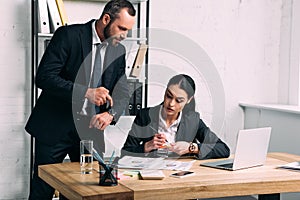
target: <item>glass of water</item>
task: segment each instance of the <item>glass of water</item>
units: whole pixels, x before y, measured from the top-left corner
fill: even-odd
[[[92,155],[93,145],[93,141],[91,140],[83,140],[81,141],[80,142],[80,160],[81,174],[91,174],[92,172],[93,159]]]

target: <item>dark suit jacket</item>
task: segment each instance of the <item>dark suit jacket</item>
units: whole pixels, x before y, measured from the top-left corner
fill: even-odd
[[[222,140],[218,138],[216,134],[211,131],[200,118],[199,113],[192,111],[187,112],[189,113],[183,113],[176,135],[175,141],[182,141],[193,142],[197,143],[200,150],[200,154],[196,155],[199,159],[218,158],[228,157],[230,155],[230,151],[228,147]],[[127,138],[121,151],[122,152],[122,156],[127,155],[135,155],[140,156],[144,155],[144,144],[149,141],[153,139],[154,134],[157,133],[159,120],[159,115],[160,105],[150,108],[145,108],[138,112]],[[150,156],[155,156],[155,151],[150,153]]]
[[[45,52],[39,65],[36,77],[36,83],[37,87],[41,88],[42,92],[33,110],[25,128],[27,132],[41,141],[50,144],[54,144],[62,137],[74,128],[74,120],[80,112],[84,102],[84,98],[90,77],[91,64],[92,36],[92,29],[91,25],[94,20],[91,20],[90,23],[64,26],[56,30]],[[129,97],[126,77],[125,72],[125,49],[123,45],[119,44],[118,46],[109,45],[106,50],[104,62],[104,68],[102,78],[102,85],[110,91],[114,101],[114,110],[117,112],[116,119],[123,113],[128,102]],[[104,112],[108,109],[103,105],[100,112]]]

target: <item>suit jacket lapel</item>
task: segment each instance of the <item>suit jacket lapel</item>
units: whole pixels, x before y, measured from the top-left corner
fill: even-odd
[[[159,106],[156,106],[149,110],[149,116],[151,121],[150,122],[151,127],[157,131],[158,131],[159,120],[159,116],[160,106],[162,105],[157,105]]]
[[[86,23],[84,29],[82,29],[81,34],[81,43],[83,55],[83,66],[81,67],[84,67],[85,79],[87,82],[87,84],[90,79],[90,77],[92,58],[92,29],[91,25],[94,20],[89,21],[91,22]]]
[[[183,141],[192,142],[194,139],[196,135],[198,128],[199,123],[199,119],[196,115],[192,114],[185,114],[182,118],[178,128],[178,130],[176,134],[176,141]]]

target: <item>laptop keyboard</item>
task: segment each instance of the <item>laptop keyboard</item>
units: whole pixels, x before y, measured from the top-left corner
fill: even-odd
[[[233,167],[233,163],[229,163],[225,164],[221,164],[217,166],[219,166],[227,168],[232,168]]]

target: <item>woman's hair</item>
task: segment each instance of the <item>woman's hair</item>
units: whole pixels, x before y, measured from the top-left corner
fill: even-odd
[[[183,108],[183,113],[190,111],[195,111],[195,100],[193,96],[194,96],[195,92],[195,84],[193,79],[189,76],[185,74],[178,74],[180,75],[176,75],[170,79],[167,85],[168,88],[171,85],[178,85],[180,89],[184,90],[187,94],[189,99],[192,97],[193,97],[189,103],[185,105],[184,110]]]
[[[117,15],[120,13],[121,9],[126,8],[129,15],[134,16],[135,16],[136,12],[136,11],[133,5],[127,0],[111,0],[106,4],[100,17],[101,20],[105,14],[108,14],[110,17],[112,23],[116,18],[120,17]]]

